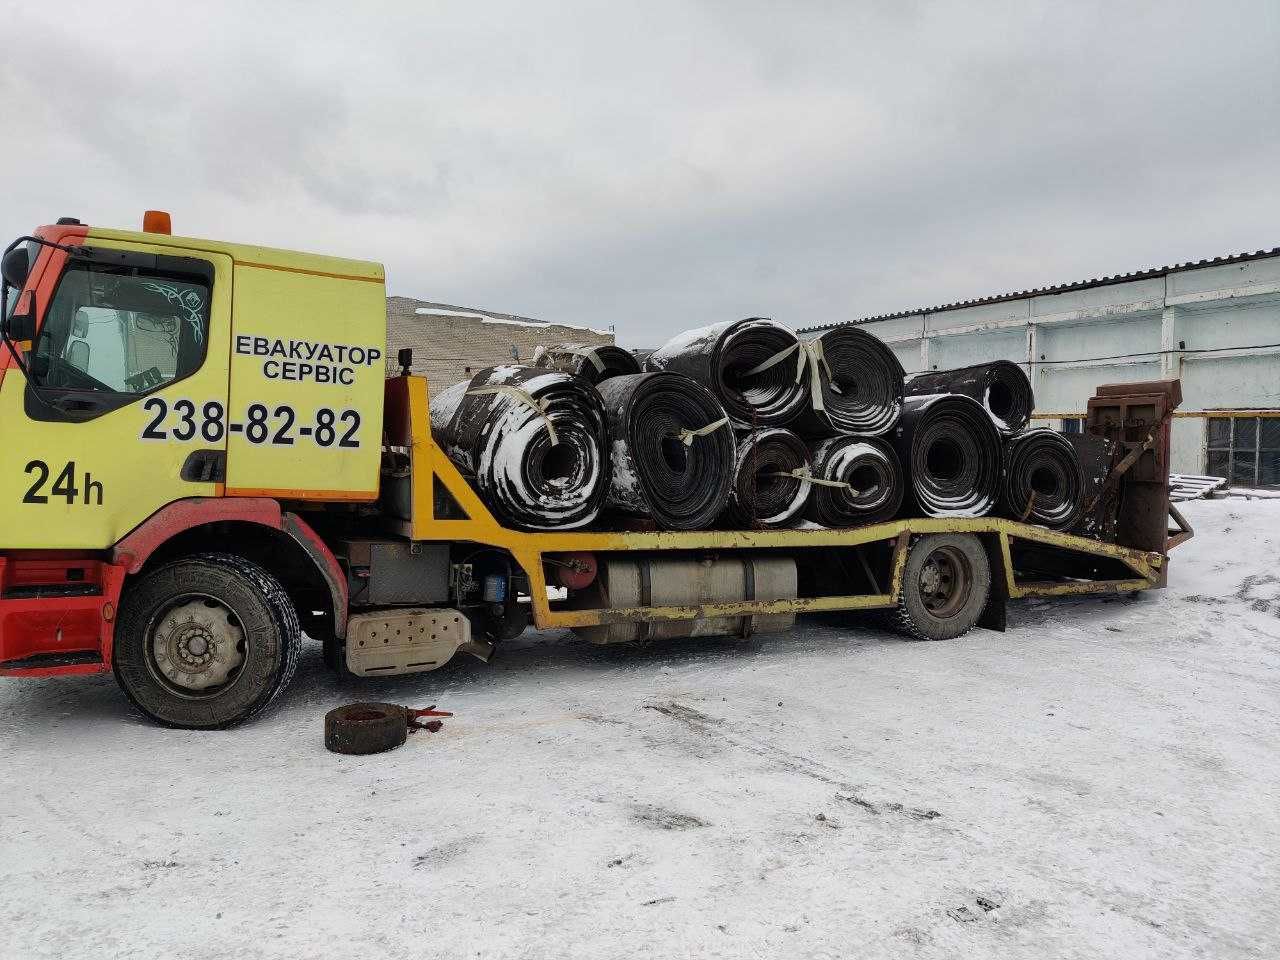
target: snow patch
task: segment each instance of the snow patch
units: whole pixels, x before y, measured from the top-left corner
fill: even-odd
[[[524,318],[498,316],[481,312],[462,309],[452,309],[433,307],[420,307],[415,309],[415,314],[422,316],[436,316],[475,319],[487,324],[506,325],[542,329],[555,327],[565,329],[586,331],[601,336],[612,336],[614,331],[586,326],[557,322],[540,321]]]

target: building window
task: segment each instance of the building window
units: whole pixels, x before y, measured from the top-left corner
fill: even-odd
[[[1062,418],[1061,432],[1065,434],[1081,434],[1083,431],[1084,418],[1078,417]]]
[[[1206,472],[1210,475],[1228,478],[1230,485],[1248,487],[1280,487],[1280,419],[1272,417],[1210,417],[1207,423],[1207,453]]]

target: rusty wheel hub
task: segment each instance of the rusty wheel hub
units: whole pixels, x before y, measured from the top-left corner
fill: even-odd
[[[972,574],[968,560],[960,550],[946,545],[932,552],[921,567],[919,579],[919,589],[926,609],[933,615],[940,618],[947,618],[964,606],[968,599],[972,581]]]

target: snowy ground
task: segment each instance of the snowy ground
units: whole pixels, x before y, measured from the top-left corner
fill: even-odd
[[[1280,940],[1280,501],[1186,503],[1199,537],[1175,553],[1170,589],[1136,598],[1013,605],[1010,630],[931,645],[815,621],[744,650],[715,640],[644,651],[597,650],[561,634],[532,637],[488,667],[470,658],[432,676],[339,689],[311,650],[283,706],[249,727],[212,735],[159,730],[134,718],[109,678],[1,682],[0,953],[4,958],[619,957],[1277,957]],[[401,750],[371,758],[341,758],[322,749],[321,716],[328,707],[363,696],[456,710],[440,734],[418,734]]]

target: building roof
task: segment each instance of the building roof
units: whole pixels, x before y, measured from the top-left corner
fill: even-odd
[[[530,328],[557,328],[573,331],[581,331],[602,337],[614,337],[613,329],[595,328],[555,321],[544,321],[518,315],[502,313],[481,308],[467,307],[419,300],[415,298],[396,295],[388,297],[389,304],[394,301],[412,305],[414,314],[420,316],[440,316],[478,320],[483,323],[507,325]]]
[[[1159,277],[1179,271],[1256,260],[1280,255],[1280,247],[1267,250],[1223,256],[1192,262],[1181,263],[1120,274],[1015,292],[1010,292],[934,306],[916,308],[834,323],[824,324],[798,329],[800,333],[825,330],[842,325],[856,325],[928,313],[936,313],[1039,296],[1063,293]]]

